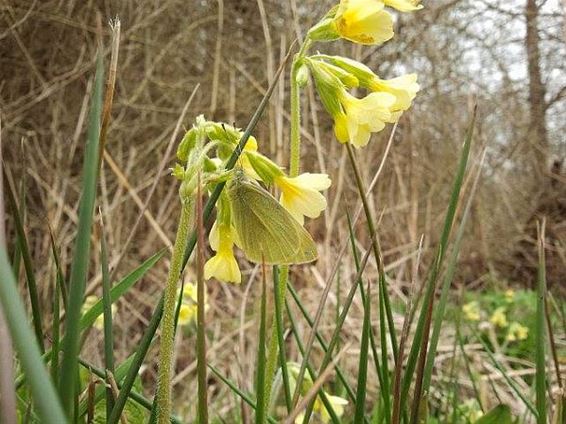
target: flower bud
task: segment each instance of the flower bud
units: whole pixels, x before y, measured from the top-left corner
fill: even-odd
[[[296,80],[295,80],[299,87],[303,88],[307,85],[309,78],[309,74],[310,74],[309,70],[307,66],[303,64],[301,64],[298,69],[296,73]]]
[[[274,163],[266,157],[258,153],[250,152],[245,154],[246,158],[248,159],[250,164],[253,169],[261,179],[263,181],[268,184],[271,184],[275,178],[279,176],[284,175],[283,171]]]

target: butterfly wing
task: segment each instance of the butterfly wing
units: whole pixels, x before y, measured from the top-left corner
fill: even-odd
[[[259,186],[246,180],[235,180],[229,189],[228,193],[232,206],[232,214],[241,247],[252,262],[285,265],[311,262],[317,258],[316,246],[310,235],[277,201],[271,194]]]

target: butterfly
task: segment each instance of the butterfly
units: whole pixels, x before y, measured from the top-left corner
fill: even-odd
[[[315,244],[311,236],[270,193],[254,181],[246,177],[242,170],[236,170],[227,187],[227,193],[230,201],[232,213],[232,221],[238,237],[238,244],[250,261],[272,265],[285,265],[307,263],[317,259],[317,252]]]

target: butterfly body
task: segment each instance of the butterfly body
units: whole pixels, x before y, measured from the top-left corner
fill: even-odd
[[[247,258],[253,262],[274,265],[285,265],[307,263],[317,259],[317,253],[315,243],[310,235],[269,192],[256,183],[250,180],[241,173],[236,173],[229,185],[227,191],[232,211],[232,218],[238,237],[238,241]]]

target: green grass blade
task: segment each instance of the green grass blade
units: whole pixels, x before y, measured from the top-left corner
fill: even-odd
[[[368,283],[367,290],[367,295],[364,304],[364,316],[363,320],[361,342],[359,363],[358,370],[358,379],[355,414],[353,424],[360,424],[364,422],[367,378],[368,357],[369,349],[369,335],[371,331],[371,304],[370,299],[371,287]]]
[[[266,282],[266,268],[263,264],[262,287],[262,291],[260,311],[260,318],[259,333],[256,378],[256,391],[257,405],[255,413],[255,423],[262,424],[266,421],[266,415],[265,411],[266,407],[265,390],[265,376],[266,354]]]
[[[110,416],[107,420],[107,424],[114,424],[118,422],[129,395],[131,391],[139,370],[152,343],[155,334],[160,322],[163,309],[163,303],[164,299],[162,295],[159,301],[153,312],[152,317],[140,342],[136,349],[135,354],[124,379],[120,393],[116,400]]]
[[[113,286],[110,291],[110,298],[113,304],[115,302],[123,295],[151,269],[162,257],[166,251],[166,249],[162,249],[146,260],[120,281]],[[81,331],[86,329],[93,325],[97,318],[104,313],[104,306],[103,299],[101,299],[97,302],[82,315],[80,322],[80,327]]]
[[[379,357],[373,333],[373,331],[369,331],[369,340],[372,351],[372,355],[377,376],[378,376],[380,391],[383,401],[383,412],[386,418],[390,421],[390,398],[389,394],[390,390],[386,388],[386,385],[384,381],[382,366],[379,362]],[[358,283],[363,304],[365,305],[366,301],[366,297],[361,278],[359,253],[356,247],[353,227],[349,212],[347,214],[348,229],[352,247],[352,253],[356,270],[356,272],[360,274],[360,278]]]
[[[476,338],[482,345],[494,367],[500,372],[507,383],[516,395],[523,403],[532,414],[536,417],[538,416],[537,408],[532,403],[525,395],[522,390],[508,374],[503,366],[499,362],[489,347],[483,339],[477,332],[473,327],[469,327],[472,332]]]
[[[136,402],[150,412],[152,406],[152,402],[140,394],[133,390],[131,390],[129,396],[130,399]],[[101,379],[105,379],[106,375],[105,371],[80,358],[79,357],[79,362],[82,366],[90,371]],[[129,367],[132,358],[128,358],[128,359],[117,367],[121,372]],[[175,416],[171,416],[171,422],[175,424],[181,424],[182,422],[179,418]],[[121,388],[120,381],[116,381],[119,390]],[[99,395],[98,401],[102,400],[102,395]],[[96,405],[96,399],[95,402]]]
[[[202,195],[200,189],[200,173],[199,175],[198,190],[196,203],[197,225],[196,229],[198,234],[197,257],[197,341],[197,367],[198,389],[198,424],[208,424],[207,377],[206,346],[205,296],[204,265],[204,252],[206,248],[204,238],[204,231],[202,219]],[[178,317],[176,317],[175,322],[177,321]],[[176,309],[179,309],[179,304]]]
[[[27,324],[25,308],[17,290],[17,283],[14,277],[4,249],[0,248],[0,294],[0,300],[13,342],[19,357],[21,367],[29,384],[38,415],[44,424],[59,424],[67,422],[57,394],[44,365],[36,338]]]
[[[407,405],[407,397],[411,382],[415,381],[415,395],[413,401],[413,410],[411,422],[416,422],[422,391],[423,376],[431,323],[432,308],[437,279],[440,272],[447,247],[450,234],[454,220],[471,147],[476,110],[474,109],[466,135],[464,144],[460,158],[446,215],[440,241],[433,265],[428,277],[426,290],[413,341],[409,354],[401,393],[401,405]],[[414,374],[418,362],[417,376],[415,380]]]
[[[423,380],[423,393],[429,390],[436,353],[445,312],[450,288],[456,271],[460,248],[468,220],[474,197],[481,174],[481,168],[483,164],[483,159],[482,159],[475,179],[462,216],[452,250],[451,256],[448,262],[446,274],[442,286],[441,295],[435,310],[433,329],[429,346],[428,356],[427,356]]]
[[[318,395],[323,403],[326,409],[329,414],[331,419],[334,424],[340,424],[341,422],[328,398],[326,394],[323,390],[320,390]],[[286,305],[289,318],[291,322],[292,329],[299,352],[304,356],[305,352],[305,348],[299,336],[299,332],[294,318],[290,311],[288,303],[286,301]],[[307,362],[306,370],[309,374],[311,381],[316,381],[318,376],[311,365]]]
[[[222,375],[216,368],[209,364],[207,365],[213,373],[223,382],[236,394],[253,409],[256,410],[256,404],[250,396],[240,390],[237,385],[227,378]],[[267,420],[271,424],[276,424],[277,422],[276,420],[269,416],[268,415]]]
[[[500,404],[475,421],[475,424],[512,424],[513,420],[512,419],[511,410],[509,406]]]
[[[301,302],[297,292],[292,286],[292,285],[288,283],[288,289],[294,301],[298,307],[301,313],[307,322],[311,329],[314,321],[304,306]],[[348,396],[351,401],[355,401],[355,393],[351,387],[345,375],[344,371],[342,371],[340,367],[335,366],[336,373]],[[328,345],[318,331],[315,334],[317,339],[321,346],[324,352],[328,352]],[[288,315],[290,319],[292,319],[291,312],[289,312]],[[296,341],[300,344],[300,338]],[[295,327],[293,327],[293,331],[295,334]]]
[[[65,282],[65,277],[61,265],[60,257],[58,251],[55,241],[55,238],[51,227],[48,222],[49,233],[50,237],[50,242],[54,261],[56,269],[57,280],[59,281],[59,288],[63,302],[63,306],[66,310],[67,306],[67,290]]]
[[[112,322],[113,322],[112,309],[111,286],[107,250],[103,227],[101,229],[101,256],[102,278],[103,295],[102,299],[104,312],[103,316],[104,320],[104,353],[105,369],[113,374],[115,370],[114,367],[114,346]],[[106,416],[109,416],[112,410],[114,401],[114,396],[109,382],[107,380],[108,387],[106,390]]]
[[[33,270],[32,261],[20,213],[17,206],[14,193],[8,181],[7,175],[3,167],[4,179],[7,183],[5,185],[8,203],[12,212],[17,238],[19,252],[23,261],[32,312],[32,322],[41,353],[43,353],[44,349],[44,345],[41,314],[41,309],[36,282]]]
[[[281,276],[279,272],[279,267],[275,266],[273,268],[273,282],[275,313],[276,330],[278,342],[279,362],[282,376],[285,404],[289,414],[292,410],[292,401],[291,394],[285,349],[283,319],[283,299],[281,287],[286,287],[288,282],[288,272]],[[280,278],[284,279],[280,284]]]
[[[79,222],[71,269],[68,305],[67,309],[65,338],[63,344],[63,356],[61,366],[61,375],[59,383],[59,391],[61,398],[65,400],[65,405],[68,416],[73,416],[74,404],[73,400],[77,394],[77,388],[74,383],[78,370],[78,362],[81,308],[83,304],[88,271],[90,247],[90,239],[97,186],[98,162],[98,146],[99,142],[103,84],[103,69],[102,54],[98,53],[95,79],[90,108],[86,150],[84,159],[82,188],[79,209]]]
[[[360,269],[354,278],[354,282],[351,287],[345,301],[342,312],[336,325],[327,349],[321,363],[320,370],[324,370],[330,363],[332,359],[332,353],[334,350],[339,339],[341,330],[352,303],[358,287],[358,282],[367,264],[371,251],[371,249],[366,252],[360,264]],[[305,411],[305,422],[308,422],[314,405],[314,400],[310,402]],[[306,354],[303,360],[305,363]]]
[[[546,367],[545,354],[546,332],[545,323],[546,291],[545,235],[545,220],[541,224],[537,222],[538,236],[539,241],[538,246],[538,275],[537,294],[535,348],[535,355],[536,371],[535,378],[536,406],[538,414],[537,421],[538,424],[547,424],[546,397]]]
[[[60,338],[60,288],[61,282],[59,276],[59,270],[57,273],[55,287],[53,292],[52,313],[53,318],[52,329],[52,340],[51,353],[50,368],[52,381],[58,381],[59,369]]]

